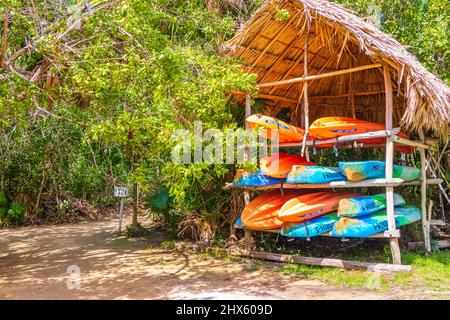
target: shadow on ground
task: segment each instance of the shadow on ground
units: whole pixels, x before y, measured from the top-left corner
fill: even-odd
[[[150,239],[128,239],[124,236],[117,236],[117,222],[114,218],[103,221],[89,222],[72,225],[45,226],[31,227],[0,231],[0,299],[384,299],[388,297],[380,292],[329,287],[317,279],[300,279],[258,268],[249,269],[245,263],[233,262],[196,255],[191,255],[171,252],[160,248],[159,244],[164,241],[164,233],[154,233]],[[76,266],[80,268],[80,289],[68,289],[67,281],[72,279],[67,272],[69,266]]]

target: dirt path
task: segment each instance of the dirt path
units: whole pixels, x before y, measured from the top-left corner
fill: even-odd
[[[0,299],[390,299],[387,295],[380,292],[330,287],[318,280],[297,278],[269,271],[249,270],[244,264],[195,255],[188,255],[175,253],[158,248],[162,238],[156,234],[153,240],[130,240],[116,235],[117,219],[109,219],[104,221],[82,223],[74,225],[44,226],[0,231]],[[74,265],[80,268],[80,289],[68,289],[67,282],[69,278],[68,267]],[[70,282],[69,285],[76,286],[77,282]]]

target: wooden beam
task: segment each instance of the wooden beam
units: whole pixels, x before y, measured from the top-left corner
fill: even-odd
[[[418,180],[410,181],[402,183],[402,185],[409,186],[417,185],[421,185],[424,183],[427,185],[440,185],[443,181],[444,180],[438,178],[436,179],[428,179],[422,180],[424,179]]]
[[[440,249],[445,249],[450,248],[450,240],[444,239],[446,240],[438,240],[434,241],[435,248],[436,247]],[[412,251],[415,250],[416,250],[420,247],[424,247],[425,245],[424,241],[420,241],[416,242],[408,242],[408,249]]]
[[[268,83],[259,84],[258,86],[259,88],[279,86],[285,85],[289,85],[295,83],[315,80],[329,77],[342,75],[372,69],[381,67],[381,64],[373,64],[369,65],[363,66],[358,67],[330,72],[317,75],[312,75],[310,76],[297,78],[286,80],[277,81]]]
[[[336,99],[343,98],[351,96],[355,96],[355,97],[359,96],[372,95],[383,94],[386,92],[383,90],[379,90],[375,91],[361,92],[356,92],[349,94],[344,94],[332,96],[309,96],[308,98],[309,100],[332,99]],[[294,104],[298,104],[298,99],[262,93],[258,93],[255,97],[261,99],[279,101]],[[234,95],[245,95],[245,93],[240,91],[235,90],[231,90],[230,93]],[[298,96],[302,98],[301,94]]]
[[[355,92],[348,93],[344,94],[329,96],[310,96],[310,99],[330,99],[345,98],[355,96],[355,97],[360,96],[372,95],[385,94],[385,90],[375,90],[375,91]]]
[[[285,102],[295,104],[293,103],[297,103],[297,100],[295,99],[285,97],[281,96],[271,95],[270,94],[258,93],[256,96],[256,98],[264,99],[268,100],[272,100]],[[236,90],[232,90],[228,92],[233,95],[247,95],[244,92]]]
[[[410,186],[421,185],[422,181],[418,180],[412,181],[403,181],[402,179],[394,178],[389,181],[385,179],[375,179],[365,180],[357,182],[345,181],[337,181],[328,183],[320,184],[290,184],[284,183],[283,186],[284,189],[320,189],[324,188],[328,189],[333,188],[356,188],[361,187],[365,188],[370,187],[403,186]],[[228,190],[233,188],[237,188],[249,190],[259,190],[280,189],[282,184],[277,184],[265,186],[251,187],[237,187],[232,184],[234,183],[226,183],[223,189]],[[426,185],[439,185],[444,181],[441,179],[426,179]]]
[[[296,99],[289,98],[278,96],[263,94],[257,94],[257,98],[259,98],[269,100],[273,100],[290,103],[295,104],[298,102]]]
[[[243,257],[248,257],[256,259],[280,262],[287,262],[303,264],[326,267],[334,267],[349,270],[365,270],[375,272],[411,272],[411,265],[396,265],[381,263],[374,263],[353,261],[349,261],[338,259],[320,258],[299,256],[293,255],[252,251],[244,250],[246,251],[238,250],[227,250],[231,255]]]
[[[394,212],[394,186],[386,186],[386,206],[388,225],[388,230],[391,234],[390,243],[393,263],[400,265],[401,263],[401,256],[398,238],[399,234],[396,228],[396,224]],[[386,111],[385,116],[386,126],[386,130],[392,130],[393,116],[393,97],[392,82],[389,70],[383,67],[386,96]],[[386,140],[386,180],[392,180],[393,175],[394,142],[391,136],[388,136]]]
[[[338,142],[346,142],[362,140],[368,139],[388,137],[389,136],[400,132],[400,128],[395,128],[389,131],[383,130],[365,133],[343,136],[339,137]],[[318,146],[326,144],[332,144],[336,143],[336,138],[331,138],[333,139],[316,140],[315,145]],[[296,147],[300,146],[300,143],[283,143],[278,146],[281,147]],[[313,146],[314,142],[310,140],[306,142],[306,146]]]
[[[409,146],[414,147],[422,148],[426,149],[430,149],[432,147],[422,142],[414,141],[407,139],[402,138],[396,135],[393,135],[392,138],[394,142],[400,144]]]
[[[427,178],[426,171],[426,151],[423,147],[419,149],[420,154],[421,166],[421,175],[422,179],[421,188],[421,201],[422,221],[422,225],[424,236],[425,248],[427,253],[431,253],[431,247],[430,234],[427,226],[429,222],[427,218],[427,186],[426,182]],[[424,142],[426,141],[424,133],[422,127],[418,131],[420,139]]]

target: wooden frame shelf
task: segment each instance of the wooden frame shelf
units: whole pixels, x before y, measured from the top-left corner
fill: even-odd
[[[347,181],[337,181],[328,183],[320,184],[291,184],[287,183],[270,185],[266,186],[256,187],[239,187],[235,186],[231,183],[227,183],[224,188],[226,190],[234,188],[249,190],[258,190],[281,189],[281,188],[288,189],[313,189],[336,188],[347,188],[370,187],[385,187],[390,186],[390,187],[418,185],[422,185],[422,180],[409,181],[405,181],[401,179],[394,178],[390,180],[384,179],[377,179],[365,180],[357,182]],[[426,185],[437,185],[442,183],[442,179],[426,179]]]
[[[414,147],[429,149],[433,146],[419,141],[415,141],[399,137],[397,134],[400,132],[400,128],[395,128],[391,130],[383,130],[370,132],[366,133],[343,136],[336,138],[321,140],[314,140],[316,141],[309,140],[305,142],[306,147],[311,147],[315,146],[319,147],[325,144],[333,144],[333,146],[337,143],[348,142],[355,142],[362,141],[367,139],[386,138],[391,137],[394,143]],[[296,147],[301,147],[303,142],[295,142],[293,143],[287,143],[271,144],[271,146],[278,146],[279,148]],[[385,144],[366,144],[361,142],[359,147],[370,148],[385,147]],[[348,148],[345,146],[339,146],[337,147],[343,149]]]
[[[261,230],[257,230],[246,228],[237,224],[234,224],[234,228],[239,229],[240,229],[251,232],[262,232],[280,234],[280,229]],[[385,231],[387,232],[377,234],[367,237],[360,237],[363,238],[390,238],[392,237],[388,231]],[[333,237],[330,232],[322,234],[318,236],[320,237]],[[345,237],[334,237],[337,238],[347,238]]]
[[[258,88],[292,85],[297,83],[302,85],[302,93],[297,101],[288,97],[277,97],[278,100],[297,104],[297,109],[301,103],[302,116],[301,120],[306,132],[302,142],[271,144],[269,146],[282,148],[293,147],[301,147],[301,154],[306,156],[309,162],[309,148],[323,146],[327,148],[335,147],[339,149],[370,147],[375,148],[384,147],[385,151],[386,174],[384,179],[363,180],[358,182],[340,181],[321,184],[293,184],[283,183],[260,187],[238,187],[228,182],[223,189],[239,188],[243,190],[244,201],[247,206],[250,202],[250,190],[289,189],[319,189],[380,187],[385,188],[386,198],[386,210],[388,230],[381,234],[375,235],[370,238],[387,238],[390,244],[393,265],[389,268],[404,268],[401,264],[401,255],[399,243],[400,232],[396,226],[394,211],[394,187],[413,185],[421,186],[421,200],[422,224],[425,245],[427,252],[431,252],[429,222],[432,217],[427,218],[427,194],[426,189],[428,185],[437,185],[442,183],[442,179],[427,179],[426,172],[426,151],[434,145],[433,141],[427,141],[422,128],[418,130],[420,141],[413,141],[399,136],[400,128],[393,128],[393,113],[394,109],[393,82],[390,69],[380,64],[361,66],[314,75],[308,75],[308,61],[307,54],[309,29],[305,29],[304,69],[303,77],[258,84]],[[322,140],[307,140],[309,127],[309,103],[308,86],[314,80],[330,77],[334,77],[370,69],[378,69],[382,72],[384,81],[385,109],[385,130],[357,134]],[[401,179],[393,178],[394,157],[395,143],[420,149],[421,173],[422,179],[413,181],[405,181]],[[245,232],[245,239],[246,255],[255,258],[261,258],[276,261],[295,261],[299,263],[318,265],[324,265],[323,261],[328,259],[296,257],[266,253],[256,253],[251,250],[251,234],[254,230],[243,228]],[[250,93],[245,93],[245,120],[251,115],[251,98]],[[363,140],[385,138],[382,144],[366,144]],[[334,266],[343,265],[342,261],[333,261],[328,264]],[[355,106],[353,97],[352,110],[355,118]],[[245,149],[245,159],[248,159],[249,149]],[[274,98],[269,91],[267,98]],[[279,230],[271,230],[267,231],[279,233]],[[326,234],[322,236],[331,236],[331,234]],[[346,142],[354,142],[345,144],[339,145]]]

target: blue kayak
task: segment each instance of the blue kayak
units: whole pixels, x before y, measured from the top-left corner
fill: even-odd
[[[347,179],[341,172],[339,168],[335,167],[315,166],[306,166],[298,165],[294,166],[286,179],[286,183],[301,184],[318,184],[327,183],[335,181],[346,181]]]
[[[374,213],[381,210],[386,209],[386,192],[381,194],[343,199],[339,202],[338,213],[339,217],[354,217],[361,216],[369,214]],[[400,194],[394,193],[394,206],[401,206],[406,204],[405,200]]]
[[[339,220],[339,218],[336,212],[317,217],[306,222],[298,223],[285,223],[281,230],[281,235],[289,237],[299,237],[303,238],[312,237],[318,236],[324,233],[330,232],[333,228],[334,224]]]
[[[332,235],[336,237],[368,237],[388,230],[388,223],[386,210],[383,210],[376,213],[358,217],[351,217],[353,218],[344,217],[340,218],[334,225],[332,231]],[[396,227],[399,227],[421,220],[421,210],[411,205],[407,205],[403,207],[396,207],[394,211]]]
[[[279,184],[285,180],[283,179],[270,177],[265,175],[260,170],[255,173],[238,173],[235,178],[233,185],[239,187],[255,187]]]
[[[386,165],[385,162],[379,161],[362,161],[358,162],[339,162],[338,164],[340,171],[345,175],[348,180],[353,181],[359,181],[369,179],[374,179],[385,178]],[[420,169],[413,167],[408,167],[404,166],[394,165],[393,168],[393,178],[399,178],[405,181],[409,181],[416,180],[420,178]]]

